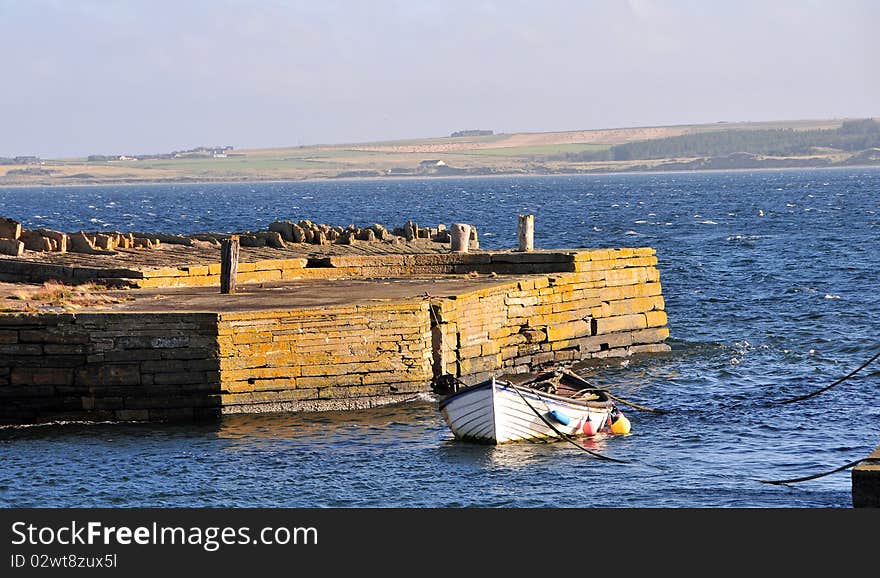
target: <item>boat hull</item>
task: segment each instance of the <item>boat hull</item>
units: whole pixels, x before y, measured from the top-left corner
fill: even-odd
[[[499,380],[492,380],[460,390],[441,401],[440,411],[456,438],[476,442],[498,444],[519,441],[559,438],[561,433],[570,436],[594,435],[605,429],[613,406],[610,402],[588,402],[545,393]]]

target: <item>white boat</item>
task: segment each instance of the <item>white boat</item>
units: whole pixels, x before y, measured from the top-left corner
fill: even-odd
[[[457,388],[447,380],[446,384],[434,387],[434,391],[445,395],[439,404],[439,410],[457,439],[495,444],[517,441],[594,435],[612,431],[611,424],[620,418],[619,433],[629,433],[629,424],[610,399],[601,389],[581,388],[577,376],[557,373],[545,374],[527,382],[516,385],[512,382],[494,378],[474,385]],[[566,396],[549,391],[567,391]],[[544,379],[553,374],[555,380]]]

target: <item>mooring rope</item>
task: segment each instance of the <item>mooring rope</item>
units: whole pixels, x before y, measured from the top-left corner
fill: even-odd
[[[613,400],[628,406],[642,411],[655,413],[662,414],[667,414],[672,412],[669,410],[659,409],[642,406],[618,397],[614,395],[607,391],[603,391],[607,396]]]
[[[611,457],[589,449],[580,444],[570,436],[559,430],[536,409],[531,404],[522,393],[515,386],[511,385],[510,388],[514,390],[525,403],[539,419],[560,437],[565,440],[591,455],[599,459],[610,461],[623,464],[631,464],[634,462]]]
[[[436,297],[432,295],[427,291],[425,291],[423,296],[422,294],[422,299],[428,302],[431,316],[436,324],[439,325],[440,321],[436,313],[433,309],[434,300]]]
[[[585,447],[570,436],[559,430],[536,409],[516,387],[511,384],[511,387],[536,416],[562,439],[570,443],[579,449],[598,459],[629,465],[639,464],[658,469],[664,469],[653,465],[610,457]],[[870,457],[853,461],[829,471],[796,478],[773,480],[755,480],[761,483],[773,485],[782,485],[799,483],[816,479],[843,471],[863,463],[880,462],[880,458]],[[880,357],[880,349],[874,355],[853,371],[830,384],[810,393],[781,401],[769,402],[769,405],[783,405],[806,400],[825,392],[853,377]],[[613,395],[606,389],[597,387],[567,368],[564,373],[575,378],[591,389],[602,392],[614,401],[641,411],[662,414],[673,413],[669,410],[646,407]],[[440,321],[436,312],[433,307],[433,296],[426,292],[423,298],[429,302],[429,309],[436,326],[440,327]],[[459,385],[467,387],[458,378],[452,377]]]
[[[632,465],[637,463],[629,461],[611,457],[600,453],[585,447],[570,436],[559,430],[542,415],[525,397],[512,383],[509,388],[517,393],[523,401],[536,416],[562,439],[572,444],[587,453],[599,459],[623,464]],[[459,386],[468,387],[467,384],[463,383],[458,377],[449,375]],[[656,466],[652,466],[645,464],[658,469],[663,469]]]
[[[861,463],[870,462],[880,462],[880,458],[873,457],[869,457],[853,461],[830,471],[797,478],[778,480],[757,480],[758,482],[767,484],[780,485],[803,482],[823,477],[842,471],[855,466]]]
[[[597,458],[618,463],[629,465],[639,465],[659,470],[665,470],[666,468],[646,463],[633,460],[624,460],[611,457],[589,449],[585,447],[570,436],[559,430],[531,405],[525,397],[515,386],[511,386],[531,410],[552,430],[563,439],[574,445],[580,449]]]
[[[606,389],[596,387],[582,377],[569,370],[564,370],[563,373],[573,377],[582,382],[582,383],[595,390],[601,391],[613,400],[638,410],[661,414],[667,414],[672,412],[669,410],[657,409],[639,405],[629,401],[613,395]]]
[[[771,405],[779,405],[792,403],[808,399],[818,395],[830,389],[852,377],[880,357],[880,350],[877,353],[856,369],[847,375],[837,380],[831,384],[808,394],[776,402],[771,402]]]

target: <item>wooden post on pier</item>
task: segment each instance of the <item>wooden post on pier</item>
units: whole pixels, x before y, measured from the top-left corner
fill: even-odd
[[[523,252],[534,251],[534,214],[527,214],[525,215],[519,215],[518,222],[518,250]]]
[[[230,235],[228,238],[221,241],[221,269],[220,290],[221,294],[230,294],[235,293],[237,273],[239,258],[239,252],[240,244],[238,235]]]
[[[451,250],[454,252],[465,253],[469,253],[469,248],[471,229],[470,225],[457,223],[452,225],[451,230]]]

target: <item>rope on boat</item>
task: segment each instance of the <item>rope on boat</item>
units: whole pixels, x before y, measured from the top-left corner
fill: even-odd
[[[588,386],[603,393],[613,400],[638,410],[661,414],[667,414],[672,412],[667,410],[646,407],[634,403],[613,395],[606,389],[598,388],[594,386],[582,377],[569,370],[564,370],[564,373],[577,379]]]
[[[629,461],[610,457],[587,448],[575,440],[570,436],[559,430],[536,409],[531,404],[521,392],[515,386],[511,385],[511,387],[520,397],[524,402],[541,421],[563,439],[574,445],[580,449],[599,459],[625,464],[629,464],[634,463]]]
[[[856,460],[827,472],[796,478],[780,480],[756,480],[762,483],[776,485],[780,485],[803,482],[819,478],[839,472],[865,462],[880,462],[880,458],[871,457]]]
[[[621,403],[625,405],[642,411],[655,413],[662,414],[672,413],[668,410],[659,409],[642,406],[615,396],[607,391],[603,392],[610,398],[615,401]]]
[[[877,353],[856,369],[847,375],[837,380],[831,384],[808,394],[776,402],[771,402],[771,405],[779,405],[792,403],[805,400],[811,398],[820,394],[843,382],[852,377],[880,357],[880,350]]]

